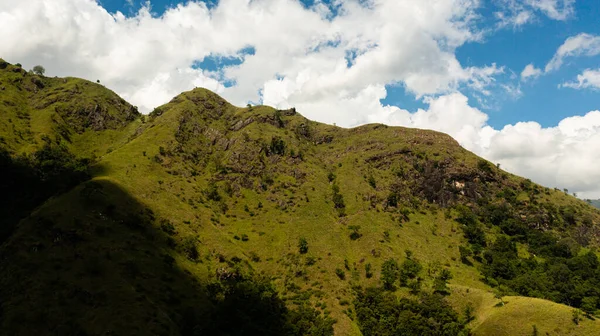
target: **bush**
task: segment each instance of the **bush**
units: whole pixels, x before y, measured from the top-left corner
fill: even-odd
[[[182,248],[186,256],[191,260],[196,261],[199,257],[199,253],[197,249],[197,242],[195,237],[188,237],[183,241]]]
[[[298,246],[300,254],[304,254],[308,252],[308,245],[307,240],[303,237],[302,237],[299,239]]]
[[[345,280],[345,274],[344,270],[340,269],[341,268],[336,268],[335,273],[339,278],[339,279],[344,280]]]
[[[362,235],[359,231],[361,228],[361,227],[357,225],[351,225],[347,227],[352,231],[349,236],[351,240],[356,240],[363,236]]]

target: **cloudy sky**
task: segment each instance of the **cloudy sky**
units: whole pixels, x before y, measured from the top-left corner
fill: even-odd
[[[76,76],[101,82],[147,113],[183,91],[202,86],[217,92],[233,103],[242,106],[249,102],[284,108],[295,106],[306,118],[347,127],[373,122],[443,131],[455,137],[463,146],[506,169],[550,187],[566,188],[584,198],[600,198],[600,0],[223,0],[189,1],[164,0],[0,0],[0,57],[28,68],[41,63],[51,76]]]

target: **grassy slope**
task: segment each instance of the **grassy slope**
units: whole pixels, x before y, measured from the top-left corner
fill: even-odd
[[[17,66],[11,65],[0,59],[0,64],[6,64],[4,69],[0,69],[0,106],[2,110],[0,117],[0,143],[5,150],[15,154],[30,153],[41,147],[44,143],[42,136],[58,139],[68,146],[73,152],[81,157],[99,157],[111,150],[124,144],[134,134],[140,123],[140,115],[137,110],[114,93],[101,85],[76,78],[53,78],[34,75]]]
[[[444,134],[429,131],[372,125],[346,129],[315,123],[289,111],[277,119],[275,110],[269,107],[235,108],[208,91],[199,89],[181,95],[160,109],[163,113],[144,122],[138,117],[116,129],[77,132],[72,129],[72,150],[83,156],[101,157],[93,169],[94,180],[106,187],[90,210],[80,195],[84,186],[51,201],[22,223],[20,230],[3,248],[4,253],[10,251],[1,273],[14,275],[3,278],[4,295],[10,294],[13,309],[6,320],[9,326],[21,325],[23,333],[41,332],[45,326],[38,321],[57,317],[60,312],[49,312],[49,317],[31,316],[37,311],[26,302],[15,282],[34,289],[27,294],[34,302],[47,302],[54,291],[52,279],[100,296],[111,293],[109,300],[120,298],[119,304],[142,302],[121,319],[108,322],[115,313],[95,306],[91,315],[79,317],[78,322],[89,331],[100,332],[111,329],[130,333],[150,317],[153,332],[175,333],[178,324],[162,312],[171,294],[182,298],[195,291],[194,282],[210,280],[226,259],[241,258],[240,266],[272,277],[283,297],[293,304],[299,294],[310,294],[312,303],[338,320],[335,329],[338,335],[360,334],[344,301],[352,301],[352,284],[377,285],[381,263],[391,256],[402,261],[405,249],[410,249],[423,264],[427,274],[445,266],[451,269],[455,288],[469,288],[469,293],[456,289],[450,299],[459,307],[469,300],[476,308],[478,318],[473,325],[477,334],[493,335],[497,325],[513,326],[514,316],[495,313],[519,306],[518,311],[535,308],[540,313],[550,309],[561,318],[543,321],[543,315],[520,314],[525,321],[515,327],[534,321],[540,331],[555,330],[554,321],[571,321],[571,308],[541,300],[514,297],[506,307],[490,309],[494,300],[489,288],[481,282],[477,269],[459,262],[458,247],[464,240],[458,223],[447,217],[443,208],[405,191],[418,189],[418,185],[404,186],[399,208],[412,209],[408,221],[401,222],[398,209],[385,207],[385,200],[393,183],[413,184],[415,165],[426,157],[432,161],[447,164],[446,172],[462,180],[473,178],[479,159]],[[136,239],[140,233],[122,225],[131,209],[151,208],[157,220],[148,220],[141,240]],[[53,218],[52,230],[74,231],[85,238],[82,243],[60,245],[39,223]],[[176,284],[167,285],[175,294],[162,292],[168,283],[146,280],[164,275],[164,254],[176,259]],[[590,212],[585,204],[560,192],[549,190],[536,197],[541,201],[576,205],[582,212]],[[51,109],[31,111],[31,128],[36,135],[51,132],[42,121]],[[199,242],[200,259],[194,262],[183,256],[179,247],[190,238]],[[332,201],[332,183],[338,184],[345,201],[347,216],[339,218]],[[274,137],[281,137],[286,143],[286,154],[265,156],[264,149]],[[177,247],[168,246],[159,219],[169,219],[177,230],[173,238]],[[505,177],[489,184],[492,192],[497,185],[517,185],[523,180],[494,169],[494,174]],[[86,269],[86,265],[71,261],[79,254],[94,259],[101,271]],[[11,130],[5,129],[12,150],[25,152],[28,141],[10,138]],[[96,97],[110,93],[90,82],[86,91]],[[300,237],[308,239],[309,251],[306,255],[299,254],[297,244]],[[221,201],[210,200],[206,192],[213,184],[219,192]],[[350,240],[351,225],[360,225],[361,239]],[[85,308],[85,300],[67,301],[74,311]],[[144,280],[125,272],[135,262]],[[104,216],[107,204],[117,205],[117,216]],[[365,277],[364,266],[371,263],[375,274],[370,280]],[[88,282],[77,281],[77,274],[98,274]],[[600,330],[598,323],[585,321],[581,328]],[[29,271],[45,281],[24,281]],[[341,280],[335,274],[337,268],[344,269],[347,279]],[[201,295],[181,304],[203,302]],[[40,244],[52,252],[37,253]],[[337,175],[333,183],[328,180],[329,172]],[[398,170],[408,174],[402,179],[397,177]],[[311,256],[317,262],[311,266],[306,265]],[[460,202],[469,202],[468,197],[458,196]],[[59,90],[68,90],[57,79]],[[191,157],[200,153],[197,164]],[[598,224],[598,212],[591,212]],[[30,98],[19,102],[26,107]],[[432,279],[425,275],[426,287]],[[106,250],[110,251],[110,257],[101,253]],[[372,175],[375,188],[368,181]],[[23,96],[15,94],[14,102]]]
[[[573,308],[542,299],[514,296],[507,296],[502,298],[504,305],[498,305],[502,301],[489,292],[462,286],[454,286],[451,300],[458,310],[464,308],[468,303],[475,307],[476,320],[470,324],[475,335],[532,335],[534,324],[540,335],[596,335],[598,331],[598,322],[584,318],[576,325],[572,320]]]

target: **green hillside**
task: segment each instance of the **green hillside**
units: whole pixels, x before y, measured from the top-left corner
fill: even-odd
[[[600,212],[585,202],[508,173],[469,152],[444,133],[373,124],[347,129],[309,121],[294,110],[278,110],[265,106],[236,108],[208,90],[198,89],[183,93],[146,116],[101,85],[82,80],[39,77],[0,60],[0,166],[5,173],[0,246],[0,334],[13,335],[332,335],[413,335],[480,335],[531,334],[534,324],[540,333],[591,335],[600,333],[600,323],[592,319],[600,304],[600,268],[596,252],[600,236]]]

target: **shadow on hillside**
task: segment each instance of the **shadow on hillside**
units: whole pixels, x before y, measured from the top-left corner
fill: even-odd
[[[0,148],[0,172],[2,172],[2,179],[0,179],[0,225],[0,244],[8,239],[21,219],[25,218],[36,208],[49,198],[64,192],[89,178],[86,172],[86,162],[77,159],[64,148],[59,146],[48,144],[29,157],[14,158]]]
[[[189,252],[197,242],[183,244],[176,233],[168,234],[157,228],[160,221],[149,209],[134,199],[118,186],[106,180],[92,180],[84,183],[48,203],[35,214],[23,220],[11,239],[0,248],[0,334],[5,335],[273,335],[296,334],[290,328],[290,313],[268,281],[246,278],[234,272],[223,271],[210,283],[201,283],[186,270],[180,267],[174,258],[180,253],[196,259],[197,263],[207,262],[203,255]]]

